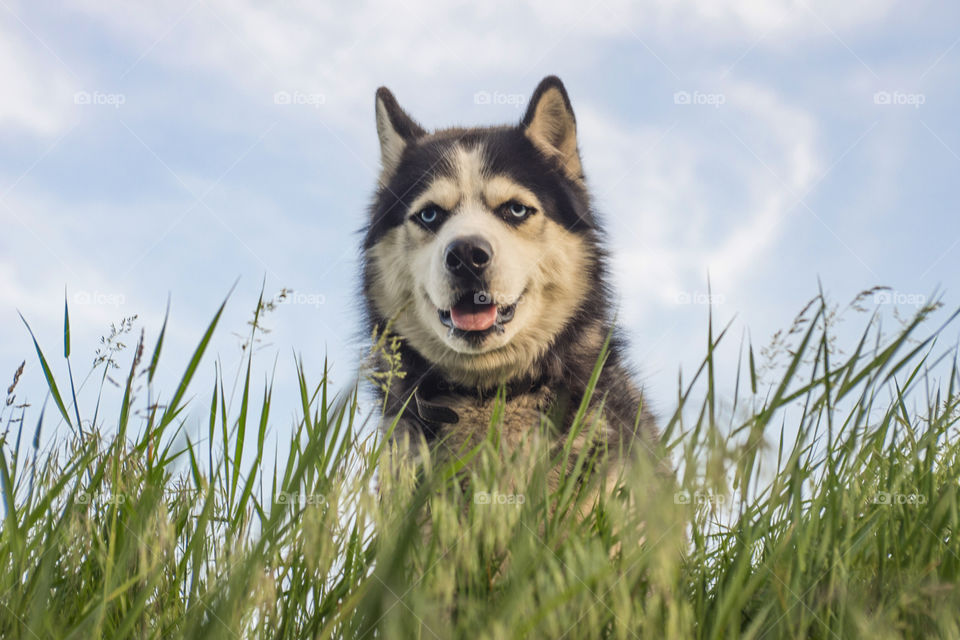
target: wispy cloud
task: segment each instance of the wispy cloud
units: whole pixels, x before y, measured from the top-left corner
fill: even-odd
[[[42,136],[55,136],[68,127],[73,107],[72,97],[77,88],[76,80],[51,53],[45,50],[43,40],[7,10],[0,8],[0,77],[3,83],[3,94],[0,98],[0,130],[26,132]]]
[[[239,275],[252,291],[266,274],[269,287],[291,286],[316,303],[285,308],[289,343],[319,358],[356,336],[356,246],[378,160],[372,110],[374,88],[388,83],[403,104],[428,127],[515,121],[540,76],[558,72],[571,90],[589,180],[609,227],[622,305],[620,318],[634,331],[641,353],[659,349],[654,369],[673,370],[689,342],[691,309],[676,302],[706,291],[707,272],[729,315],[739,311],[751,327],[780,324],[821,274],[846,292],[901,277],[912,292],[949,277],[958,254],[955,177],[960,142],[953,116],[960,97],[949,80],[960,59],[953,8],[927,6],[923,12],[888,1],[773,0],[683,1],[576,0],[437,5],[423,1],[335,3],[195,0],[134,4],[112,0],[71,2],[67,13],[0,0],[0,137],[1,296],[0,358],[22,353],[13,306],[45,321],[55,336],[63,287],[107,304],[77,308],[75,321],[91,330],[129,310],[159,319],[168,291],[185,334],[201,325],[211,305]],[[895,93],[925,97],[922,107],[895,104]],[[878,91],[891,92],[891,105],[873,102]]]

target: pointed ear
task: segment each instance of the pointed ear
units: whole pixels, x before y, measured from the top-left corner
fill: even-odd
[[[540,82],[531,99],[522,122],[527,137],[546,154],[557,158],[572,179],[579,180],[584,178],[578,149],[575,117],[566,91],[558,76],[548,76]]]
[[[396,170],[403,152],[409,143],[426,133],[399,105],[391,92],[385,87],[381,87],[377,90],[375,103],[377,131],[381,150],[381,170],[380,180],[384,185]]]

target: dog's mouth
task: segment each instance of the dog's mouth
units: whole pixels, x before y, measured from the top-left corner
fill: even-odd
[[[513,319],[517,304],[499,305],[487,294],[479,291],[466,292],[450,309],[438,309],[438,313],[441,323],[448,327],[452,335],[469,338],[480,338],[495,332],[501,334],[504,330],[504,325]]]

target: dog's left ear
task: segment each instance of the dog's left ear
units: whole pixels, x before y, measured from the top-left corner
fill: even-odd
[[[548,76],[540,82],[531,99],[522,122],[525,134],[532,142],[546,154],[557,158],[572,179],[583,180],[583,172],[578,150],[575,119],[569,98],[560,79],[555,76]]]
[[[404,150],[409,144],[426,133],[422,127],[417,123],[401,108],[391,92],[385,87],[380,87],[376,93],[375,106],[377,131],[381,149],[381,169],[380,182],[385,185],[393,174],[398,166]]]

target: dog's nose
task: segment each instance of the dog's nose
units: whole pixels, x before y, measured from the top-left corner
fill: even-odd
[[[456,239],[447,246],[445,253],[445,265],[452,274],[462,277],[477,277],[490,263],[493,253],[490,243],[481,237],[477,236],[470,236]]]

